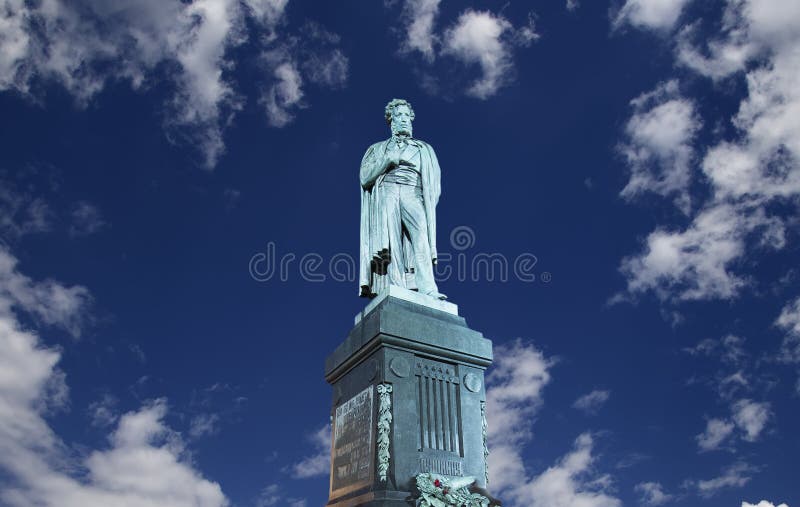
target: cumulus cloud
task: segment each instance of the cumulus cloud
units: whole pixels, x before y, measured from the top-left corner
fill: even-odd
[[[509,498],[517,504],[535,507],[573,507],[577,505],[585,507],[618,507],[622,505],[621,501],[612,495],[610,489],[611,478],[604,475],[592,475],[592,466],[595,459],[593,452],[593,437],[586,432],[576,439],[573,450],[562,458],[555,464],[531,480],[507,491]]]
[[[280,486],[277,484],[271,484],[263,488],[255,502],[255,507],[287,506],[290,507],[306,507],[308,502],[304,499],[290,498],[285,497]]]
[[[784,503],[777,505],[774,504],[765,500],[761,500],[758,504],[751,504],[747,502],[742,502],[742,503],[741,507],[788,507],[788,505]]]
[[[724,363],[731,366],[740,366],[750,357],[744,347],[744,339],[735,335],[728,335],[718,340],[708,338],[700,341],[696,346],[683,349],[686,352],[695,356],[702,355],[719,359]]]
[[[11,315],[13,310],[22,310],[38,319],[45,324],[64,329],[75,337],[79,336],[89,320],[89,316],[86,310],[91,306],[92,298],[87,288],[79,285],[68,287],[51,280],[35,281],[20,272],[17,267],[18,261],[6,248],[0,246],[0,315]]]
[[[444,33],[444,53],[452,56],[467,64],[477,64],[481,69],[483,75],[468,88],[467,93],[478,98],[485,99],[493,95],[510,79],[513,68],[509,35],[513,38],[514,29],[511,23],[503,17],[487,11],[467,10],[460,15],[455,24]],[[530,28],[526,31],[520,32],[526,44],[539,36]]]
[[[70,235],[75,237],[91,235],[107,225],[106,221],[103,219],[102,214],[97,207],[85,201],[79,201],[73,207],[71,214],[71,218],[72,222],[69,229]]]
[[[522,459],[522,448],[532,437],[531,426],[542,403],[543,388],[551,381],[550,369],[554,363],[531,344],[518,340],[495,348],[495,362],[487,378],[487,409],[490,483],[491,489],[514,504],[536,507],[564,507],[578,505],[586,507],[617,507],[622,503],[610,493],[611,478],[607,475],[597,474],[593,468],[595,457],[593,453],[594,439],[588,432],[576,438],[573,449],[554,464],[538,475],[530,475]]]
[[[481,99],[486,99],[494,95],[505,85],[512,81],[514,76],[513,52],[515,48],[527,46],[539,38],[531,13],[526,24],[516,27],[504,16],[487,11],[467,9],[462,12],[454,23],[444,30],[437,31],[436,26],[439,15],[440,0],[404,0],[401,17],[403,25],[400,52],[409,55],[418,53],[426,64],[431,65],[441,55],[466,67],[477,66],[480,70],[480,77],[473,81],[465,90],[468,95]],[[425,75],[423,80],[429,84],[436,81],[432,76]]]
[[[314,453],[291,465],[290,470],[293,478],[305,478],[328,475],[330,471],[330,461],[331,429],[330,424],[326,424],[315,432],[308,436],[308,440],[312,443],[314,449]]]
[[[622,270],[628,280],[628,291],[652,291],[662,299],[678,301],[698,299],[733,299],[751,282],[734,267],[747,255],[765,248],[780,249],[786,245],[787,218],[772,211],[775,203],[797,204],[800,193],[800,89],[796,85],[800,69],[800,32],[797,28],[800,17],[800,4],[783,5],[767,0],[728,0],[717,37],[702,37],[711,41],[705,46],[699,46],[690,38],[691,26],[678,37],[677,59],[698,73],[716,79],[735,74],[745,80],[747,91],[731,121],[736,133],[715,142],[707,149],[699,166],[711,193],[687,227],[672,230],[661,227],[649,235],[642,253],[623,260]]]
[[[184,506],[221,507],[229,504],[218,484],[207,480],[188,462],[180,436],[164,424],[168,406],[164,400],[154,400],[138,410],[122,415],[105,448],[92,451],[84,458],[76,459],[68,447],[50,427],[44,416],[48,407],[62,406],[68,401],[64,374],[56,368],[61,356],[59,351],[43,346],[38,336],[20,325],[18,318],[21,313],[41,313],[43,298],[18,298],[13,290],[0,293],[0,393],[0,466],[5,478],[0,503],[10,506],[57,505],[65,507],[152,506]],[[6,251],[1,262],[27,291],[35,290],[41,284],[13,271],[16,262]],[[76,314],[86,311],[82,305],[60,305],[55,322],[62,324],[82,320]],[[69,294],[70,289],[48,281],[44,301],[51,294]]]
[[[752,442],[757,440],[765,427],[770,417],[770,404],[766,402],[757,402],[747,399],[741,399],[733,405],[733,419],[736,424],[744,433],[743,438],[747,441]]]
[[[230,74],[235,65],[229,51],[248,40],[246,17],[250,16],[263,44],[275,44],[288,0],[159,0],[104,2],[81,0],[77,2],[8,0],[0,16],[0,90],[12,90],[38,100],[42,83],[55,82],[64,87],[84,107],[111,81],[127,80],[135,90],[146,88],[165,70],[174,92],[165,105],[164,124],[169,139],[182,141],[199,149],[204,167],[213,168],[225,149],[223,133],[245,102]],[[288,66],[268,69],[280,83],[286,83]],[[340,53],[328,63],[331,70],[346,67],[346,58]],[[276,102],[292,100],[286,85],[279,84]],[[285,119],[272,124],[285,125],[289,121]]]
[[[784,329],[787,333],[783,341],[779,357],[782,362],[791,363],[800,363],[800,297],[784,306],[775,324]]]
[[[128,0],[111,4],[86,0],[74,3],[47,0],[36,3],[17,1],[6,2],[5,22],[14,27],[9,36],[0,40],[0,88],[34,96],[42,80],[56,82],[68,90],[80,105],[85,105],[112,80],[128,80],[136,90],[147,84],[157,66],[163,62],[172,64],[175,93],[166,105],[165,124],[173,137],[184,137],[200,148],[205,166],[213,167],[223,150],[222,134],[229,112],[239,107],[239,102],[230,82],[223,77],[224,70],[231,63],[225,56],[227,49],[242,39],[242,25],[238,2],[234,0],[197,0],[187,3],[176,0],[139,2]]]
[[[118,400],[110,394],[106,393],[98,400],[91,403],[88,408],[92,426],[103,428],[111,426],[118,420],[119,414],[117,407]]]
[[[289,60],[278,64],[273,70],[274,84],[265,90],[260,102],[264,105],[269,124],[276,127],[283,127],[295,118],[290,111],[295,108],[300,107],[303,96],[302,88],[302,79],[293,61]]]
[[[269,40],[275,37],[274,29],[282,22],[288,0],[244,0],[244,3],[252,14],[254,19],[259,23],[261,27],[267,30],[266,36]]]
[[[339,37],[316,24],[308,23],[303,28],[303,37],[287,37],[278,45],[264,52],[262,56],[266,68],[272,74],[267,81],[267,85],[262,89],[260,101],[265,110],[269,125],[278,128],[285,126],[294,120],[296,111],[307,106],[303,89],[306,80],[332,88],[342,87],[347,81],[349,70],[349,59],[335,45],[339,43]]]
[[[606,390],[595,390],[580,397],[574,402],[572,407],[590,414],[594,414],[607,402],[610,396],[610,391]]]
[[[704,451],[716,450],[733,432],[735,428],[734,424],[721,419],[714,418],[707,421],[706,430],[695,437],[701,450]]]
[[[554,363],[532,345],[518,340],[511,343],[495,347],[494,365],[487,378],[487,419],[490,420],[489,442],[493,448],[517,444],[531,437],[530,429],[532,420],[541,405],[543,388],[551,381],[550,369]]]
[[[26,235],[47,232],[53,229],[54,213],[46,201],[39,196],[34,196],[30,192],[20,189],[11,181],[2,178],[0,182],[0,231],[6,239],[16,239]]]
[[[579,1],[577,0],[567,0],[566,3],[566,7],[568,11],[575,11],[580,5]]]
[[[402,17],[405,27],[405,38],[401,47],[401,51],[408,52],[419,51],[427,61],[435,60],[435,45],[438,41],[438,37],[435,33],[434,26],[439,10],[440,0],[406,0],[403,7]]]
[[[688,484],[693,484],[700,495],[707,498],[713,496],[718,493],[721,489],[735,487],[741,487],[748,483],[751,478],[750,474],[756,470],[745,462],[737,462],[725,469],[721,475],[712,479],[696,481]]]
[[[627,292],[632,295],[651,292],[663,301],[683,301],[736,298],[749,281],[734,270],[734,265],[747,251],[748,241],[755,241],[767,248],[782,248],[785,242],[783,221],[774,216],[769,216],[763,208],[748,206],[742,203],[715,202],[701,209],[686,229],[680,230],[660,228],[649,234],[645,240],[643,252],[623,259],[620,269],[627,280]]]
[[[203,413],[193,417],[190,422],[189,435],[195,439],[216,434],[219,430],[220,416],[217,414],[209,414]]]
[[[685,213],[689,214],[691,202],[688,190],[691,179],[691,164],[694,158],[693,140],[702,125],[692,101],[680,96],[677,80],[661,83],[654,91],[643,94],[631,101],[634,111],[625,128],[627,139],[619,148],[631,169],[631,177],[620,195],[629,199],[651,192],[674,199],[677,206]]]
[[[657,482],[643,482],[645,483],[640,483],[635,486],[635,491],[641,495],[641,502],[646,505],[653,506],[661,505],[668,502],[673,499],[673,495],[668,494],[663,491],[663,486]]]
[[[625,4],[620,8],[615,17],[613,23],[616,28],[625,24],[629,24],[636,27],[654,30],[665,31],[671,29],[676,23],[689,0],[626,0]]]

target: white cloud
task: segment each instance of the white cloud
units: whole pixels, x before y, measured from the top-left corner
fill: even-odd
[[[117,429],[110,435],[108,448],[91,451],[86,458],[77,461],[65,442],[58,437],[43,416],[48,406],[67,403],[63,373],[56,368],[61,356],[58,351],[43,347],[37,335],[22,329],[16,312],[40,312],[41,300],[14,300],[13,292],[5,291],[0,297],[0,392],[0,466],[5,478],[0,503],[12,507],[26,507],[32,505],[57,505],[61,507],[154,507],[168,505],[172,507],[219,507],[229,505],[218,484],[206,480],[182,457],[184,450],[179,436],[164,424],[167,408],[165,400],[157,400],[144,406],[141,410],[125,414],[120,418]],[[60,308],[60,322],[71,322],[80,319],[67,313],[80,313],[84,311],[81,305]],[[16,261],[3,251],[2,264],[12,266],[11,272],[31,289],[38,285],[13,270]],[[48,292],[63,293],[70,292],[64,287],[49,281]]]
[[[478,98],[485,99],[495,94],[500,87],[507,81],[512,67],[510,50],[507,44],[502,38],[503,34],[513,29],[511,23],[501,16],[497,16],[487,11],[478,11],[468,10],[461,14],[456,24],[445,32],[444,39],[444,52],[468,64],[478,64],[482,70],[482,76],[470,86],[467,93]]]
[[[704,451],[716,450],[733,432],[735,425],[725,420],[713,418],[707,421],[707,425],[704,432],[695,437],[701,450]]]
[[[514,72],[513,52],[515,48],[528,46],[540,37],[535,28],[534,15],[530,12],[526,24],[516,27],[503,15],[469,8],[461,12],[456,21],[443,31],[436,30],[440,7],[440,0],[404,0],[400,20],[402,24],[400,53],[409,55],[418,53],[430,68],[439,56],[446,56],[466,67],[475,66],[480,68],[481,75],[466,88],[466,94],[481,99],[488,99],[513,80]],[[431,74],[423,73],[419,78],[422,87],[431,92],[438,90],[438,79]],[[443,67],[437,61],[436,68]],[[386,2],[386,6],[391,6],[392,2]]]
[[[733,419],[738,427],[745,432],[744,439],[751,442],[757,440],[767,423],[771,415],[770,404],[766,402],[756,402],[746,399],[737,401],[733,406]]]
[[[578,409],[590,414],[596,413],[608,400],[610,396],[610,391],[606,390],[593,390],[593,391],[578,398],[573,404],[572,407]]]
[[[644,482],[636,485],[634,489],[641,495],[641,502],[646,505],[655,506],[661,505],[673,499],[673,495],[668,494],[663,491],[663,486],[657,482]]]
[[[627,139],[620,147],[620,152],[624,155],[631,170],[631,178],[620,194],[627,199],[638,197],[647,192],[651,192],[667,197],[673,197],[677,206],[685,213],[689,213],[691,204],[688,189],[691,179],[691,164],[694,158],[694,151],[692,144],[701,124],[692,101],[680,96],[677,80],[659,84],[656,90],[643,94],[631,101],[634,111],[625,128]]]
[[[779,356],[780,360],[787,363],[800,363],[800,297],[784,306],[775,324],[784,329],[787,333],[784,338]]]
[[[551,379],[549,370],[555,362],[531,345],[518,340],[495,348],[494,364],[487,378],[487,410],[489,457],[490,489],[514,504],[535,507],[563,507],[579,505],[583,507],[616,507],[622,504],[609,493],[611,480],[608,476],[593,473],[593,437],[587,433],[577,437],[573,450],[538,476],[529,476],[521,455],[524,446],[532,437],[531,426],[542,403],[542,391]]]
[[[107,225],[106,221],[102,217],[100,210],[95,206],[85,201],[79,201],[73,207],[71,214],[72,223],[69,230],[70,235],[75,236],[84,236],[93,234]]]
[[[6,249],[0,246],[0,316],[11,314],[13,309],[22,310],[33,315],[46,324],[62,328],[77,338],[89,320],[86,310],[91,306],[92,299],[87,288],[78,285],[67,287],[51,280],[36,282],[18,271],[16,258]]]
[[[695,347],[685,348],[684,351],[694,356],[701,355],[716,358],[731,366],[741,366],[750,357],[744,347],[744,339],[735,335],[728,335],[719,340],[711,339],[705,339],[700,341]]]
[[[644,253],[623,260],[622,269],[628,279],[629,292],[652,291],[664,300],[729,299],[736,297],[750,281],[733,269],[742,258],[765,247],[779,249],[786,245],[787,218],[772,211],[770,205],[776,202],[796,203],[800,194],[800,89],[796,85],[800,69],[800,5],[779,5],[769,0],[728,0],[719,37],[704,37],[712,41],[707,48],[695,48],[690,41],[691,28],[679,36],[677,58],[698,72],[716,79],[739,72],[747,83],[747,94],[740,102],[738,112],[731,120],[736,129],[736,135],[717,142],[707,149],[700,166],[711,193],[690,224],[681,230],[669,231],[659,228],[648,237]],[[696,56],[686,57],[690,49]]]
[[[232,63],[225,59],[225,51],[242,40],[242,22],[237,0],[196,0],[187,4],[176,0],[119,1],[112,4],[86,0],[76,3],[64,3],[57,0],[46,0],[40,3],[8,2],[5,17],[11,31],[9,38],[0,39],[0,87],[30,95],[40,79],[57,82],[66,88],[80,104],[85,105],[112,80],[127,79],[135,89],[146,84],[156,66],[164,61],[176,64],[171,78],[176,85],[175,94],[169,102],[165,123],[173,136],[184,137],[200,148],[205,166],[213,167],[223,150],[222,131],[227,121],[226,111],[237,109],[238,101],[230,83],[223,78],[223,70]]]
[[[664,31],[671,29],[677,22],[686,4],[688,4],[689,0],[626,0],[625,4],[621,7],[614,20],[614,26],[619,27],[626,23],[639,28]]]
[[[193,417],[190,422],[189,435],[193,438],[199,438],[216,434],[219,430],[219,426],[220,418],[218,414],[204,414],[199,414]]]
[[[517,444],[530,437],[530,428],[532,420],[541,405],[543,388],[550,382],[551,376],[549,370],[553,364],[553,360],[545,358],[544,354],[532,345],[517,340],[511,343],[495,346],[494,366],[487,376],[487,418],[490,422],[489,435],[491,445]]]
[[[314,448],[314,454],[306,457],[300,461],[291,465],[290,470],[293,478],[305,478],[328,475],[330,472],[330,459],[331,431],[330,424],[326,424],[308,437]]]
[[[290,60],[277,64],[273,71],[275,82],[264,93],[261,98],[261,102],[265,108],[269,124],[275,127],[283,127],[292,121],[294,117],[290,110],[302,106],[303,93],[302,88],[302,78],[294,62]]]
[[[276,505],[282,500],[282,498],[279,493],[280,487],[276,484],[270,484],[262,489],[256,502],[256,507],[268,507]]]
[[[439,38],[435,35],[434,26],[439,10],[440,0],[405,0],[402,17],[404,24],[405,37],[401,50],[406,52],[419,51],[427,61],[433,61],[435,57],[435,45]]]
[[[53,212],[45,200],[38,196],[34,196],[27,192],[22,192],[10,181],[0,179],[0,230],[6,238],[15,239],[30,234],[46,232],[53,228]]]
[[[493,489],[500,490],[525,481],[525,471],[521,455],[521,446],[532,437],[531,429],[534,418],[542,403],[542,391],[552,378],[549,371],[554,361],[547,358],[531,344],[526,344],[517,339],[513,343],[496,346],[494,352],[494,365],[487,377],[487,410],[490,481]]]
[[[262,90],[259,102],[264,107],[270,126],[281,128],[293,121],[297,110],[307,106],[303,89],[306,80],[316,84],[334,88],[341,88],[347,81],[349,69],[349,60],[340,49],[333,47],[340,41],[338,36],[313,23],[307,23],[302,30],[302,38],[290,37],[273,48],[263,53],[262,58],[266,68],[271,74]]]
[[[747,502],[742,502],[742,503],[741,507],[788,507],[788,505],[784,503],[777,505],[774,504],[765,500],[761,500],[758,504],[751,504]]]
[[[280,506],[285,505],[289,507],[307,507],[307,502],[305,499],[285,498],[280,486],[276,484],[271,484],[263,488],[255,502],[255,507],[263,507]]]
[[[113,396],[109,394],[105,394],[98,400],[90,404],[88,408],[92,426],[104,428],[112,425],[118,420],[117,399]]]
[[[223,133],[243,105],[243,99],[237,91],[230,72],[236,65],[228,52],[248,39],[246,14],[252,18],[260,36],[259,42],[268,45],[276,41],[288,0],[145,0],[121,0],[113,3],[89,0],[67,3],[57,0],[30,2],[7,0],[0,15],[0,90],[13,90],[36,99],[41,81],[55,82],[66,88],[80,105],[87,105],[110,81],[127,80],[134,89],[147,88],[164,69],[174,89],[174,95],[167,101],[164,122],[168,139],[184,141],[200,150],[204,167],[213,168],[224,151]],[[324,64],[313,68],[319,83],[342,86],[347,76],[347,59],[341,51],[335,50],[319,60]],[[267,71],[276,74],[278,84],[274,94],[276,107],[295,105],[289,68],[276,61],[276,67]],[[285,114],[272,124],[286,125],[291,119]]]
[[[283,19],[288,0],[244,0],[244,3],[261,26],[267,30],[267,37],[271,38],[275,36],[273,32],[275,28]]]
[[[662,300],[686,301],[712,299],[733,299],[748,282],[745,278],[733,271],[733,264],[746,253],[747,241],[752,238],[757,239],[764,247],[779,248],[784,245],[784,225],[777,217],[768,216],[762,208],[751,209],[740,203],[714,203],[702,209],[686,229],[677,231],[658,229],[647,236],[643,253],[623,259],[620,269],[627,279],[627,289],[630,294],[638,294],[651,291]]]
[[[736,462],[725,470],[722,475],[712,479],[696,481],[695,485],[700,495],[704,497],[710,497],[714,495],[724,488],[737,487],[742,487],[752,478],[748,475],[755,470],[751,466],[743,462]]]
[[[610,478],[606,476],[591,476],[593,460],[593,440],[590,434],[584,433],[577,438],[572,451],[542,473],[528,482],[507,489],[505,495],[518,505],[524,505],[532,507],[618,507],[622,505],[621,501],[610,494]]]
[[[575,11],[580,5],[579,1],[577,0],[566,0],[566,7],[568,11]]]

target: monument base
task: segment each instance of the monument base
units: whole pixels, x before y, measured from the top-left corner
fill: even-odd
[[[413,496],[420,496],[416,477],[442,477],[437,483],[471,484],[484,490],[487,486],[484,371],[492,362],[492,344],[482,334],[469,328],[455,305],[397,287],[391,287],[371,302],[356,318],[356,324],[342,344],[326,359],[325,378],[333,386],[331,469],[328,507],[345,507],[414,505]]]

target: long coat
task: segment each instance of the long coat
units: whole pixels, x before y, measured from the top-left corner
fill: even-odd
[[[376,271],[373,259],[381,257],[381,252],[392,251],[395,255],[398,248],[390,249],[387,213],[385,201],[382,197],[382,183],[389,166],[386,154],[391,138],[371,145],[363,157],[360,168],[361,205],[359,291],[360,295],[371,297],[388,285],[388,275]],[[432,263],[436,262],[437,255],[436,242],[436,224],[435,209],[441,193],[441,170],[435,153],[430,145],[417,139],[412,139],[408,142],[420,147],[420,162],[419,166]],[[402,248],[406,266],[413,266],[413,247],[407,237],[404,236]]]

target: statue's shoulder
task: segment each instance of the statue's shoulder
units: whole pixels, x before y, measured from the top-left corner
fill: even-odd
[[[380,141],[371,144],[367,150],[367,152],[381,148],[389,139],[384,140]]]

